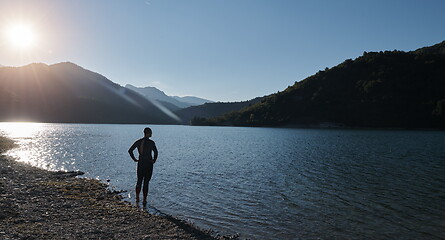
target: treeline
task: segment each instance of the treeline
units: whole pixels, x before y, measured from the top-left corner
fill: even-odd
[[[184,124],[201,125],[199,121],[207,121],[207,118],[211,118],[242,109],[245,107],[251,106],[261,101],[262,97],[258,97],[249,101],[235,102],[224,102],[206,103],[202,105],[189,107],[184,109],[179,110],[175,112],[182,120]],[[209,125],[208,123],[204,125]]]

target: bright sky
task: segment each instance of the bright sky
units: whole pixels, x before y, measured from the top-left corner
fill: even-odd
[[[47,64],[69,61],[101,74],[121,85],[130,84],[141,87],[154,86],[171,95],[191,95],[218,101],[234,101],[245,100],[283,90],[288,86],[309,76],[326,67],[332,67],[346,59],[359,57],[364,51],[397,50],[407,51],[445,41],[444,20],[445,0],[309,0],[305,1],[293,0],[125,0],[33,0],[0,0],[0,26],[2,34],[0,41],[0,65],[18,66],[40,61]],[[19,23],[28,27],[19,29],[27,40],[12,45],[5,31]]]

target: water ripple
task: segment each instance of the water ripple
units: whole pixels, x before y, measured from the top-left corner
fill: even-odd
[[[252,128],[164,126],[152,126],[154,139],[160,152],[150,187],[150,201],[153,211],[170,214],[192,221],[202,227],[215,229],[221,233],[240,233],[242,237],[254,239],[444,239],[445,193],[445,132],[401,131],[331,130],[314,130]],[[126,151],[136,138],[141,138],[143,126],[134,125],[44,124],[0,123],[0,132],[14,138],[21,146],[7,153],[23,161],[50,170],[80,170],[86,172],[88,177],[110,180],[111,186],[128,191],[128,201],[134,197],[135,172],[136,165],[130,160]]]

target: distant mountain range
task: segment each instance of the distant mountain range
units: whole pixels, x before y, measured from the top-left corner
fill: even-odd
[[[176,96],[170,96],[173,98],[181,102],[183,102],[190,105],[191,106],[196,106],[201,105],[207,103],[213,103],[214,101],[201,98],[192,96],[186,96],[182,97]]]
[[[213,101],[196,97],[189,96],[183,97],[172,96],[168,96],[162,91],[154,87],[143,87],[143,88],[132,86],[134,85],[127,84],[125,87],[138,93],[150,100],[155,100],[166,106],[168,108],[173,111],[192,106],[200,105],[205,103],[209,103],[213,102]]]
[[[374,52],[366,52],[355,60],[349,59],[330,69],[326,69],[290,86],[281,92],[267,96],[259,102],[223,116],[206,119],[202,118],[195,118],[191,123],[195,125],[267,126],[291,126],[316,127],[325,126],[395,128],[445,128],[445,41],[430,47],[426,47],[410,52],[396,51]]]
[[[184,97],[170,96],[167,95],[162,91],[154,87],[149,87],[139,88],[129,84],[128,83],[125,87],[140,94],[153,103],[160,105],[170,111],[179,118],[182,124],[190,124],[193,119],[208,118],[215,117],[234,111],[236,111],[253,104],[259,102],[262,98],[259,97],[248,101],[240,102],[214,102],[210,100],[189,96]]]
[[[73,123],[145,123],[168,124],[189,124],[192,117],[214,117],[231,111],[238,110],[257,100],[239,103],[214,103],[210,100],[189,96],[185,97],[169,96],[157,88],[151,87],[138,88],[129,84],[123,87],[111,81],[99,74],[85,69],[73,63],[67,62],[51,65],[38,63],[20,67],[0,67],[0,121],[27,121]]]
[[[32,64],[21,67],[0,67],[0,121],[28,121],[74,123],[145,123],[176,124],[181,121],[170,112],[155,105],[137,93],[112,82],[103,76],[80,67],[72,63],[67,62],[52,65],[38,64]]]

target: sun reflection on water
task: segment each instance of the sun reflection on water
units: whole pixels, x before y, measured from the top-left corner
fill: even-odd
[[[10,150],[4,154],[9,156],[20,162],[24,162],[33,166],[49,170],[64,170],[64,168],[57,167],[52,161],[49,161],[50,155],[48,154],[47,143],[42,144],[40,138],[48,129],[45,129],[46,123],[22,122],[4,122],[0,124],[0,133],[12,139],[17,143],[18,147]]]
[[[25,122],[7,122],[3,123],[0,123],[0,129],[9,137],[13,139],[22,138],[30,138],[36,136],[41,129],[42,129],[43,123]]]

